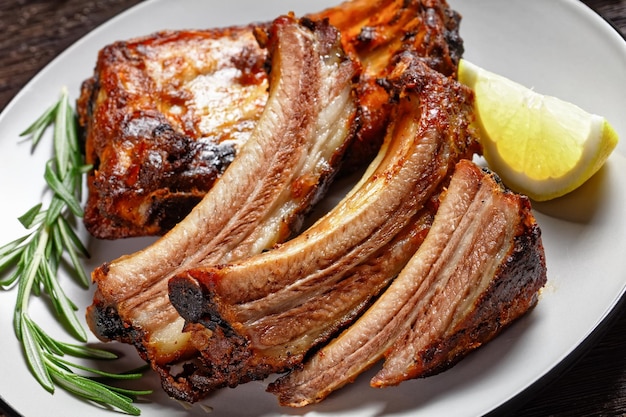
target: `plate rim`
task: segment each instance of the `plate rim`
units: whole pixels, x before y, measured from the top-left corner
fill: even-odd
[[[606,313],[600,318],[596,327],[583,337],[581,343],[574,347],[551,369],[530,385],[520,392],[516,393],[490,413],[494,413],[525,395],[539,384],[548,383],[563,372],[562,367],[567,368],[589,349],[598,338],[609,328],[620,308],[626,301],[626,285],[611,305],[607,306]],[[11,113],[11,109],[20,101],[28,89],[42,77],[44,77],[48,69],[56,64],[92,37],[105,30],[111,25],[128,14],[136,13],[144,7],[149,7],[154,3],[163,3],[165,0],[151,0],[134,5],[90,30],[69,46],[42,68],[26,83],[22,87],[16,95],[9,101],[0,114],[0,125],[4,120],[7,114]],[[566,0],[562,3],[576,4],[598,17],[612,29],[625,43],[626,35],[622,34],[614,24],[581,1],[575,0]],[[0,410],[11,416],[22,416],[10,406],[0,394]]]

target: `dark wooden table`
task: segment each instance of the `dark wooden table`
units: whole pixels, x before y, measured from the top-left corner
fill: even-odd
[[[68,0],[0,0],[0,112],[29,79],[67,47],[101,23],[140,1],[138,0],[102,0],[98,1]],[[520,417],[543,416],[611,416],[626,415],[626,303],[623,302],[608,323],[600,329],[588,343],[580,348],[576,355],[506,410],[498,410],[497,415],[512,415]],[[626,37],[626,0],[582,0],[616,27]]]

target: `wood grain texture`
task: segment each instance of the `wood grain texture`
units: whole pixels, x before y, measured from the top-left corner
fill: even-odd
[[[140,0],[105,0],[101,1],[61,0],[0,0],[0,110],[4,108],[13,97],[33,76],[62,51],[97,26],[135,4]]]
[[[94,1],[72,0],[0,0],[0,110],[4,108],[24,85],[31,78],[59,53],[94,28],[120,12],[136,4],[140,0],[108,0]],[[544,381],[534,386],[532,391],[511,405],[509,409],[499,410],[493,414],[521,417],[566,416],[613,416],[626,415],[626,303],[622,302],[615,311],[613,319],[596,334],[594,338],[581,348],[578,354]],[[611,23],[626,38],[626,0],[582,0]]]
[[[610,23],[626,38],[626,0],[582,0],[582,2],[586,4],[607,20]]]

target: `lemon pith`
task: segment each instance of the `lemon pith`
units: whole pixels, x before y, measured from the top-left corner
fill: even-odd
[[[459,81],[473,89],[475,94],[476,125],[481,134],[484,156],[489,165],[510,188],[528,195],[535,200],[547,200],[561,196],[576,189],[597,172],[617,145],[618,135],[605,118],[587,112],[573,104],[554,97],[543,95],[501,76],[483,69],[465,60],[460,60],[458,76]]]

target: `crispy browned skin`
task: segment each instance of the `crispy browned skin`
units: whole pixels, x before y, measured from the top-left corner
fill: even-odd
[[[512,322],[536,305],[538,292],[546,281],[546,266],[539,228],[531,212],[529,199],[506,190],[494,175],[483,171],[470,161],[466,160],[459,163],[440,205],[429,233],[418,251],[382,296],[352,326],[310,358],[301,369],[296,370],[272,383],[267,389],[277,395],[282,405],[299,407],[320,401],[386,356],[383,369],[376,374],[370,383],[376,387],[395,385],[407,379],[427,376],[445,370],[472,351],[493,338]]]
[[[88,231],[96,237],[109,239],[134,236],[163,234],[183,218],[211,187],[235,156],[239,148],[248,138],[267,101],[267,80],[263,67],[267,54],[255,41],[252,26],[196,31],[163,32],[142,38],[114,43],[100,52],[93,77],[84,83],[77,105],[80,123],[84,131],[87,163],[95,165],[88,177],[88,199],[85,210],[85,223]],[[459,16],[442,0],[381,0],[377,1],[355,0],[309,16],[313,20],[326,18],[341,31],[344,49],[363,64],[363,75],[358,90],[361,107],[361,129],[348,154],[349,166],[368,163],[381,144],[389,113],[388,94],[376,81],[387,74],[398,51],[409,49],[420,55],[429,66],[447,75],[453,75],[463,49],[458,32]]]
[[[447,181],[459,159],[471,157],[476,147],[476,139],[469,127],[473,114],[471,91],[454,80],[431,69],[416,56],[406,53],[398,63],[390,81],[397,98],[393,119],[381,151],[364,176],[345,199],[307,230],[273,250],[227,265],[194,267],[180,273],[170,280],[170,299],[181,315],[190,323],[201,323],[213,332],[211,337],[204,337],[206,330],[195,325],[188,327],[192,340],[202,354],[203,366],[192,376],[204,394],[226,385],[231,386],[254,379],[262,379],[274,372],[282,372],[300,364],[308,352],[350,322],[396,275],[419,246],[420,240],[410,240],[406,245],[404,235],[417,233],[430,223],[429,201]],[[381,252],[389,258],[381,263]]]
[[[182,332],[184,322],[168,300],[167,281],[173,274],[204,263],[227,262],[259,253],[286,239],[299,227],[304,213],[323,195],[356,131],[357,107],[353,81],[358,75],[358,65],[343,53],[337,31],[325,22],[297,21],[291,16],[276,18],[267,33],[259,34],[270,51],[271,69],[269,80],[270,95],[260,119],[235,160],[191,213],[154,244],[136,253],[111,261],[94,270],[92,277],[97,286],[93,303],[87,310],[87,320],[93,332],[102,340],[117,340],[134,344],[140,353],[163,378],[166,388],[179,398],[183,396],[169,372],[170,366],[194,356],[195,351],[188,334]]]
[[[109,238],[162,234],[183,218],[211,187],[235,156],[237,150],[248,138],[267,100],[267,78],[263,67],[266,55],[258,45],[252,33],[252,27],[200,31],[162,32],[146,38],[114,43],[100,51],[94,77],[84,83],[77,108],[85,134],[86,162],[95,166],[88,177],[89,194],[84,219],[87,229],[96,237]]]

